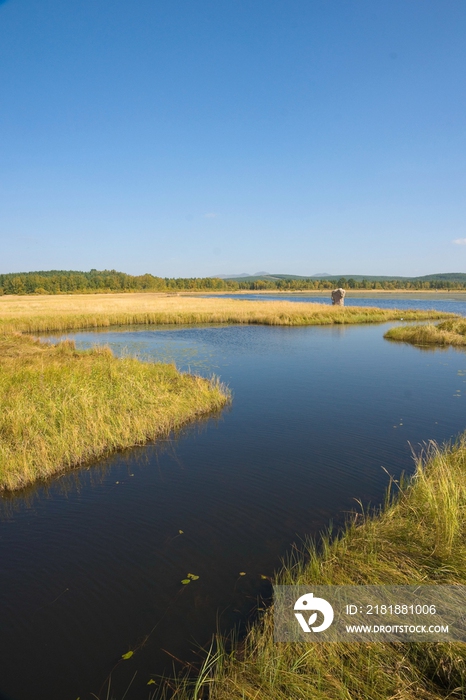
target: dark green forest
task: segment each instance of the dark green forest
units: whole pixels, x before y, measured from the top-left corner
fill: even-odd
[[[229,285],[222,280],[214,278],[162,278],[147,274],[135,276],[113,270],[98,271],[93,269],[89,272],[71,271],[57,271],[59,270],[19,273],[0,274],[0,294],[53,294],[127,292],[139,292],[143,291],[154,292],[189,290],[219,290],[230,289]]]
[[[95,293],[124,292],[228,291],[250,290],[306,291],[332,289],[336,287],[359,290],[383,289],[388,290],[457,290],[466,289],[466,273],[447,273],[414,278],[365,277],[359,276],[347,277],[301,277],[290,275],[266,275],[260,277],[220,279],[215,277],[209,278],[166,278],[147,274],[135,276],[113,270],[99,271],[94,269],[88,272],[56,270],[33,272],[0,274],[0,295]]]

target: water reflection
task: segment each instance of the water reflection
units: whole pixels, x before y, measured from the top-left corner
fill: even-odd
[[[418,350],[422,352],[433,353],[447,353],[450,351],[464,353],[466,348],[459,346],[454,346],[436,345],[430,344],[410,343],[390,338],[384,338],[387,342],[395,344],[403,344],[409,346]]]
[[[228,405],[223,409],[198,417],[195,422],[174,429],[169,436],[152,441],[148,441],[144,446],[138,446],[114,451],[110,456],[101,458],[97,462],[93,460],[23,487],[14,491],[2,491],[1,496],[0,521],[12,519],[14,513],[20,510],[32,508],[38,502],[60,496],[66,496],[69,492],[77,493],[103,485],[116,459],[124,461],[131,459],[131,464],[141,467],[157,464],[165,456],[177,462],[176,449],[179,440],[184,439],[205,433],[209,426],[217,426],[223,419],[223,414],[231,410]],[[156,449],[152,454],[148,449],[151,445]],[[129,465],[127,477],[133,477]]]

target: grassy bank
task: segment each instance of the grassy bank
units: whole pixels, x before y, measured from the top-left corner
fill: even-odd
[[[394,644],[375,643],[369,644],[274,644],[272,611],[268,610],[236,652],[219,651],[208,659],[195,689],[180,684],[174,696],[179,700],[206,698],[210,700],[430,700],[466,698],[466,645],[438,643]],[[452,447],[440,450],[432,446],[425,461],[418,460],[414,478],[399,491],[397,484],[391,485],[397,492],[377,515],[356,518],[339,539],[325,541],[319,553],[311,544],[305,555],[291,559],[277,578],[277,584],[398,584],[433,583],[466,584],[466,436]]]
[[[49,331],[60,332],[75,329],[140,324],[208,324],[213,323],[283,325],[290,326],[375,323],[402,319],[406,321],[429,320],[456,317],[450,314],[433,311],[382,309],[367,307],[333,307],[327,304],[316,304],[281,301],[260,302],[233,299],[168,296],[144,293],[128,295],[124,294],[20,297],[14,296],[0,297],[0,332],[45,332]]]
[[[201,414],[221,408],[229,399],[228,392],[217,382],[179,373],[173,365],[144,363],[132,358],[116,359],[108,348],[99,348],[88,351],[76,351],[74,343],[67,341],[55,346],[41,343],[31,337],[9,334],[0,337],[0,400],[2,408],[0,419],[0,489],[15,489],[68,467],[72,467],[113,450],[143,443],[150,439],[167,434],[173,429]]]
[[[406,342],[419,345],[466,346],[466,320],[462,318],[456,319],[449,319],[438,324],[416,325],[397,327],[391,329],[383,336],[388,339]]]

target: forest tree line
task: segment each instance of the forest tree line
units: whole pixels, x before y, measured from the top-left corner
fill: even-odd
[[[223,291],[255,290],[304,291],[332,289],[338,287],[357,290],[424,290],[451,290],[466,289],[466,283],[457,280],[441,279],[428,280],[412,278],[406,279],[376,280],[366,279],[360,280],[341,278],[336,279],[326,278],[321,279],[305,278],[297,279],[287,278],[271,280],[267,279],[252,280],[211,278],[164,278],[147,274],[135,276],[113,270],[107,271],[92,270],[88,272],[58,271],[0,274],[0,295],[57,294],[84,293],[130,292]]]

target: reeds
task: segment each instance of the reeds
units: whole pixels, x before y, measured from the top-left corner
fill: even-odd
[[[396,327],[389,330],[384,336],[386,339],[406,342],[417,345],[462,346],[466,345],[466,320],[462,318],[449,319],[438,324],[414,325]]]
[[[253,627],[242,644],[227,652],[221,640],[204,665],[204,673],[195,687],[190,680],[179,681],[173,697],[179,700],[206,698],[210,700],[400,700],[440,700],[466,697],[466,645],[459,643],[386,643],[276,644],[273,640],[273,609],[269,609]],[[377,514],[355,516],[340,538],[325,537],[319,548],[310,542],[304,552],[290,557],[276,579],[278,584],[404,584],[431,583],[466,584],[466,437],[462,436],[456,444],[440,449],[431,443],[423,460],[418,458],[415,474],[408,484],[393,483],[384,508]]]
[[[7,332],[60,332],[75,329],[144,324],[257,324],[295,326],[312,325],[378,323],[394,320],[404,320],[409,321],[448,318],[456,318],[454,314],[431,311],[384,309],[368,307],[338,307],[330,305],[281,301],[255,301],[219,298],[210,298],[171,296],[144,293],[128,295],[123,294],[24,297],[0,296],[0,331]]]
[[[98,348],[88,351],[76,351],[73,341],[66,341],[54,346],[42,343],[30,337],[10,334],[0,338],[0,398],[2,409],[0,416],[0,489],[16,489],[36,480],[118,449],[144,443],[148,440],[165,435],[195,417],[221,408],[229,399],[229,391],[215,379],[210,381],[178,372],[174,365],[144,363],[132,358],[116,359],[109,348]]]

